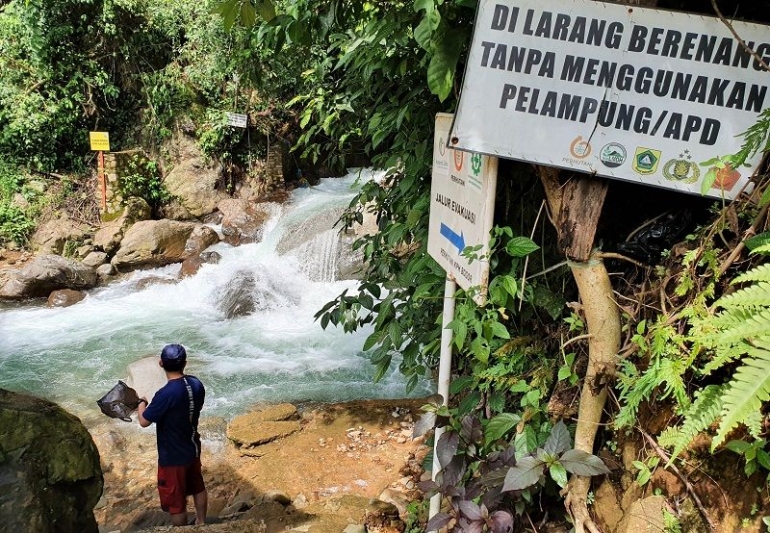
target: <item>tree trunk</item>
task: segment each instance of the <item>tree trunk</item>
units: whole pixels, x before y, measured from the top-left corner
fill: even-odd
[[[620,314],[613,298],[613,292],[608,273],[601,259],[593,258],[586,262],[572,262],[570,266],[580,294],[589,338],[589,359],[580,398],[574,448],[593,454],[595,439],[601,420],[608,392],[607,387],[611,385],[615,375],[617,356],[620,347],[621,333]],[[593,533],[599,531],[591,519],[587,507],[587,498],[590,487],[590,477],[572,476],[568,485],[565,503],[574,520],[576,533],[582,533],[586,528]]]

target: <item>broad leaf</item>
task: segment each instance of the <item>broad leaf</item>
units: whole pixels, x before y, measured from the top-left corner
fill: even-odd
[[[554,425],[548,438],[544,445],[544,449],[548,454],[560,455],[571,448],[572,440],[567,427],[561,419],[556,425]]]
[[[428,86],[431,92],[437,96],[442,103],[447,98],[453,89],[455,72],[461,49],[465,36],[464,32],[449,31],[444,34],[438,45],[437,49],[430,61],[427,74]]]
[[[510,413],[503,413],[491,419],[487,425],[485,433],[485,437],[487,444],[500,438],[517,425],[520,420],[520,416]]]
[[[506,475],[502,491],[522,490],[537,483],[544,470],[545,463],[532,456],[521,459],[514,467],[510,469]]]
[[[275,7],[271,0],[263,0],[257,4],[256,9],[258,13],[264,20],[269,22],[275,18],[276,14]]]
[[[246,27],[253,27],[256,21],[257,13],[254,7],[250,1],[246,1],[241,4],[240,15],[240,20],[242,25]]]
[[[524,257],[539,249],[539,246],[527,237],[519,236],[520,237],[515,237],[508,242],[506,246],[506,250],[508,254],[514,257]]]
[[[491,322],[490,327],[492,333],[494,337],[505,339],[510,339],[510,334],[508,330],[502,323],[498,322]]]
[[[469,519],[474,521],[483,519],[481,508],[475,502],[467,500],[461,500],[458,505],[461,512]]]
[[[229,0],[218,5],[211,11],[220,14],[223,18],[223,23],[225,30],[229,32],[232,28],[239,14],[241,4],[241,0]]]
[[[458,449],[459,441],[459,435],[453,431],[447,431],[441,435],[437,444],[436,449],[438,460],[442,468],[449,464],[456,454]]]
[[[550,466],[549,471],[551,478],[563,489],[567,484],[568,479],[567,472],[563,465],[557,462]]]
[[[423,435],[434,428],[436,423],[437,416],[435,412],[429,412],[423,414],[414,425],[412,438],[416,438]]]
[[[517,434],[514,441],[514,445],[516,450],[516,458],[519,459],[530,453],[534,452],[537,447],[537,437],[534,430],[530,425],[526,425],[521,433]]]
[[[435,10],[434,0],[415,0],[414,5],[414,11],[418,12],[421,10],[425,10],[427,14]]]
[[[441,16],[439,12],[434,10],[428,13],[421,21],[414,31],[414,37],[420,47],[427,51],[430,51],[431,39],[441,20]]]
[[[582,476],[593,476],[611,473],[602,460],[598,457],[580,450],[572,449],[564,453],[560,458],[560,462],[565,469],[570,473]]]
[[[452,518],[449,514],[441,512],[431,518],[426,525],[426,531],[437,531],[441,529],[447,525]]]

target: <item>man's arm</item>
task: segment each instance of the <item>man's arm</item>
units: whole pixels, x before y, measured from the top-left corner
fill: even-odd
[[[148,404],[147,400],[144,398],[140,398],[139,403],[137,408],[138,418],[139,423],[141,427],[146,427],[151,426],[152,422],[144,418],[143,414]]]

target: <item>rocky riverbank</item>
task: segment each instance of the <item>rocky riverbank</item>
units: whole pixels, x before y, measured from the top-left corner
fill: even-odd
[[[212,525],[198,528],[220,531],[258,531],[273,532],[289,530],[312,532],[395,531],[403,530],[402,520],[407,518],[407,505],[423,498],[415,486],[424,474],[422,463],[429,450],[420,439],[411,439],[413,425],[424,400],[376,400],[321,405],[265,406],[235,419],[229,426],[223,419],[205,419],[200,427],[204,443],[202,459],[210,497],[209,514]],[[104,493],[94,512],[102,532],[133,532],[168,526],[167,515],[159,510],[154,482],[156,463],[154,432],[110,418],[90,429],[100,452],[105,481]],[[285,431],[290,426],[275,424],[281,421],[291,422],[292,431]],[[254,436],[250,443],[243,435]]]

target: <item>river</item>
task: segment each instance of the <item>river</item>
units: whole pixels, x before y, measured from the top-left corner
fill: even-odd
[[[102,417],[95,402],[120,379],[127,379],[127,365],[150,355],[157,355],[166,343],[182,343],[189,353],[188,373],[199,376],[208,389],[204,415],[230,418],[261,402],[345,401],[353,399],[404,398],[405,382],[397,370],[398,360],[380,383],[372,383],[373,367],[361,347],[372,330],[365,328],[351,335],[334,328],[322,329],[313,314],[345,289],[355,290],[358,281],[334,281],[334,257],[337,240],[331,227],[307,228],[307,220],[324,220],[323,213],[335,213],[350,203],[361,180],[377,179],[381,173],[361,169],[341,178],[323,180],[315,187],[295,190],[287,203],[276,206],[261,242],[233,247],[221,242],[210,248],[223,256],[218,264],[205,264],[196,275],[176,282],[139,285],[141,278],[152,277],[176,280],[179,264],[135,273],[89,293],[81,303],[65,308],[24,305],[0,310],[0,387],[51,399],[85,420]],[[247,290],[253,291],[257,310],[247,315],[228,319],[222,308],[222,297],[245,279],[254,280]],[[433,385],[425,380],[413,393],[414,397],[432,393]],[[287,245],[286,236],[299,230],[300,246]]]

